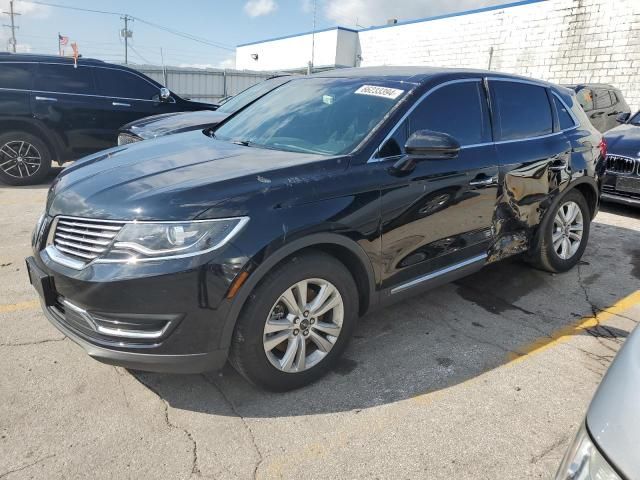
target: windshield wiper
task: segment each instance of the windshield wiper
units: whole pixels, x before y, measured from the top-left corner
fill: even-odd
[[[233,140],[231,143],[242,146],[249,147],[251,143],[249,140],[243,140],[239,139],[241,140]]]

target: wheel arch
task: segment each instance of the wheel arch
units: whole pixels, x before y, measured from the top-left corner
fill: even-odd
[[[4,132],[6,133],[14,131],[20,131],[28,133],[37,137],[46,145],[50,153],[52,161],[60,161],[60,152],[55,141],[47,134],[45,129],[33,122],[22,119],[13,119],[11,120],[0,120],[0,132]]]
[[[347,237],[338,234],[328,233],[317,233],[301,238],[283,246],[272,253],[254,269],[233,299],[227,315],[220,344],[220,348],[229,348],[237,320],[247,300],[252,292],[268,272],[294,255],[298,255],[307,250],[321,251],[330,255],[342,262],[353,276],[359,295],[359,312],[361,316],[365,313],[377,302],[375,275],[371,261],[362,248],[354,241]]]
[[[551,213],[564,197],[571,191],[575,189],[579,191],[585,198],[589,207],[591,214],[591,221],[597,213],[599,204],[599,193],[597,181],[591,177],[583,176],[570,183],[567,187],[556,195],[548,206],[540,223],[533,236],[531,243],[535,248],[530,249],[530,256],[537,253],[541,242],[539,237],[544,234],[547,225],[551,217]]]

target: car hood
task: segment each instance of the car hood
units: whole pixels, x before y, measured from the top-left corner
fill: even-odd
[[[130,133],[138,136],[144,139],[149,139],[190,130],[202,129],[216,125],[228,117],[228,113],[206,110],[201,111],[187,112],[175,112],[147,117],[132,122],[121,127],[120,131]]]
[[[587,425],[594,440],[610,461],[628,478],[636,478],[640,469],[640,456],[637,451],[640,441],[640,328],[636,328],[626,341],[608,370],[595,395],[587,414]]]
[[[606,132],[605,137],[607,144],[608,152],[612,154],[627,156],[633,158],[640,157],[640,126],[637,126],[629,124],[624,124]]]
[[[51,216],[64,215],[92,218],[131,220],[184,220],[193,219],[223,199],[235,199],[242,208],[241,195],[277,187],[279,179],[277,171],[287,170],[281,174],[299,175],[303,171],[311,172],[318,168],[325,168],[326,162],[340,162],[339,158],[303,153],[295,153],[241,146],[211,138],[200,131],[193,131],[160,138],[151,142],[139,142],[106,150],[78,161],[64,170],[55,180],[50,190],[47,202],[47,211]],[[311,164],[321,164],[314,168]]]

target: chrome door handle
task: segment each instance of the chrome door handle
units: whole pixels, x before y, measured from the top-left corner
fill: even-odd
[[[50,97],[36,96],[35,99],[37,101],[44,101],[53,102],[57,102],[57,98]]]
[[[495,181],[493,177],[487,177],[489,178],[484,178],[471,181],[469,183],[470,186],[477,187],[492,186],[495,182]]]
[[[119,102],[112,102],[112,106],[130,107],[131,105],[127,103]]]

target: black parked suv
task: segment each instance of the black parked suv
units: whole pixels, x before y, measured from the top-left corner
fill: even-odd
[[[79,59],[76,68],[72,59],[55,56],[0,54],[0,181],[12,185],[24,185],[36,183],[45,178],[54,160],[60,164],[116,145],[118,127],[133,120],[158,113],[210,109],[216,109],[215,105],[184,100],[145,75],[125,67],[88,59]]]
[[[620,90],[610,85],[602,84],[580,84],[576,85],[567,86],[575,91],[579,102],[587,114],[592,124],[601,132],[605,132],[617,125],[616,117],[623,113],[630,114],[630,108],[626,102]]]
[[[583,254],[598,205],[603,143],[570,90],[543,82],[491,72],[422,68],[385,67],[345,69],[294,79],[224,121],[214,131],[193,131],[129,145],[91,156],[63,171],[50,189],[45,210],[34,231],[33,256],[27,259],[28,270],[49,321],[100,361],[136,369],[193,373],[222,367],[227,359],[249,380],[269,389],[284,390],[306,385],[331,368],[345,348],[360,314],[467,274],[511,255],[524,254],[535,265],[556,273],[572,268]]]
[[[118,133],[118,146],[138,141],[157,138],[163,136],[193,130],[213,127],[237,111],[245,107],[274,89],[289,81],[293,77],[286,75],[281,75],[269,78],[246,89],[234,96],[223,101],[215,111],[204,111],[161,114],[140,119],[122,126]]]

